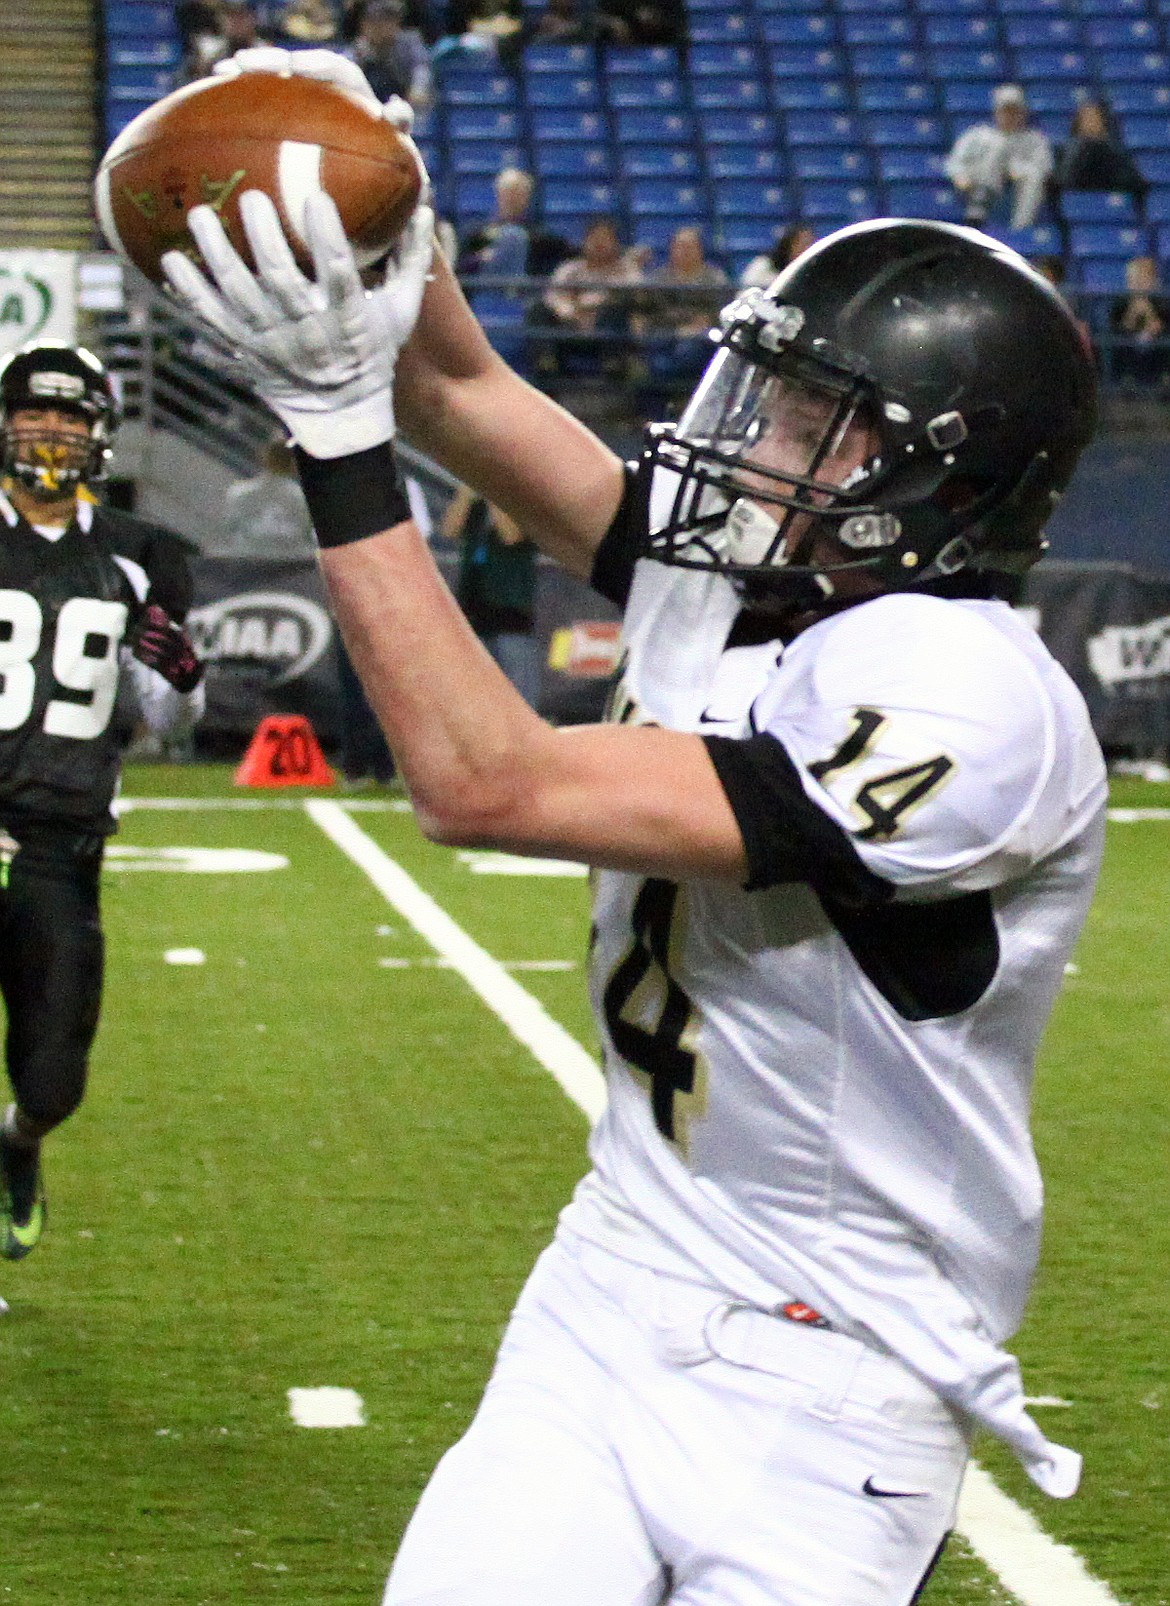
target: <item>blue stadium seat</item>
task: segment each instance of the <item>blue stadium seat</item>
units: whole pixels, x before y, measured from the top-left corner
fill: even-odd
[[[477,289],[473,285],[469,291],[469,303],[484,330],[492,347],[515,369],[523,373],[526,369],[528,336],[524,301],[505,292]]]
[[[893,182],[904,182],[931,183],[945,179],[944,165],[945,157],[941,152],[928,150],[912,146],[893,146],[876,151],[875,157],[878,176],[888,186]]]
[[[734,44],[750,40],[754,32],[752,21],[746,13],[740,10],[728,11],[715,10],[702,13],[692,12],[689,23],[689,36],[692,48],[692,56],[695,49],[701,49],[711,44]]]
[[[1029,16],[1043,12],[1062,15],[1067,13],[1068,7],[1066,0],[999,0],[999,10],[1005,18],[1011,15],[1020,15]]]
[[[937,77],[944,80],[993,84],[1005,81],[1013,76],[1002,50],[994,46],[981,47],[933,47],[930,53],[934,71]]]
[[[783,80],[802,77],[832,78],[840,75],[843,69],[843,58],[838,48],[831,46],[808,46],[804,47],[768,46],[766,56],[769,70],[774,77]]]
[[[677,51],[670,47],[662,46],[637,46],[623,47],[611,46],[606,49],[603,60],[606,71],[611,75],[637,74],[643,76],[665,75],[677,77],[680,67]]]
[[[692,98],[696,110],[741,109],[756,112],[766,110],[767,100],[761,79],[756,76],[742,75],[735,77],[700,77],[692,80]]]
[[[861,138],[861,131],[857,118],[849,113],[796,111],[788,113],[783,121],[789,146],[857,144]]]
[[[838,183],[817,181],[801,185],[801,203],[804,214],[810,219],[848,219],[857,221],[880,215],[875,189],[871,185]]]
[[[1041,14],[1037,16],[1008,16],[1003,23],[1007,43],[1012,47],[1026,49],[1077,48],[1082,42],[1080,22],[1077,17]]]
[[[1077,49],[1037,49],[1019,49],[1016,53],[1017,75],[1028,87],[1034,82],[1044,83],[1056,79],[1064,79],[1084,83],[1090,80],[1092,75],[1084,52]]]
[[[1138,167],[1146,181],[1154,186],[1170,185],[1170,151],[1142,151],[1136,158]],[[1150,195],[1146,195],[1146,215],[1149,216]]]
[[[525,97],[530,107],[577,108],[583,110],[598,110],[602,106],[599,81],[591,74],[561,74],[552,72],[535,74],[525,80]]]
[[[890,216],[925,218],[953,222],[963,222],[963,205],[949,183],[927,183],[895,181],[885,184],[886,208]]]
[[[515,110],[488,108],[482,109],[461,107],[451,109],[447,117],[447,132],[450,139],[473,139],[477,138],[504,141],[515,141],[521,136],[521,118]]]
[[[106,86],[108,98],[118,100],[156,98],[168,93],[173,86],[173,72],[168,66],[136,65],[125,65],[109,69]]]
[[[930,114],[889,113],[872,115],[866,121],[871,142],[878,146],[919,146],[927,148],[936,148],[944,144],[945,136],[941,120]]]
[[[835,20],[831,17],[817,12],[779,12],[774,15],[764,16],[761,21],[761,32],[766,43],[784,46],[804,46],[833,43],[837,36]]]
[[[1162,44],[1161,36],[1156,23],[1145,17],[1105,16],[1088,20],[1086,30],[1089,44],[1098,49],[1123,49],[1158,50]]]
[[[985,230],[1020,254],[1028,258],[1045,255],[1064,255],[1062,232],[1055,224],[1038,224],[1022,230],[987,223]]]
[[[518,104],[518,92],[515,78],[508,74],[492,73],[465,67],[451,67],[438,78],[439,99],[444,105],[497,106],[509,107]]]
[[[1147,0],[1080,0],[1080,11],[1085,17],[1094,16],[1145,16],[1148,9],[1159,9],[1158,4],[1151,8],[1147,4]]]
[[[1110,50],[1097,52],[1097,70],[1106,87],[1113,81],[1130,81],[1149,80],[1163,84],[1170,81],[1170,56],[1161,51]]]
[[[905,0],[838,0],[838,9],[844,15],[860,13],[874,13],[878,12],[901,13],[905,10]]]
[[[1170,225],[1160,225],[1156,233],[1157,255],[1164,264],[1170,260]]]
[[[771,249],[778,231],[794,215],[791,210],[785,209],[772,218],[751,217],[727,218],[720,222],[715,235],[717,247],[727,256],[737,262],[740,269],[746,265],[746,259]]]
[[[775,76],[772,81],[772,100],[777,109],[782,111],[847,109],[850,99],[847,85],[843,79],[807,77],[788,80]]]
[[[618,140],[623,143],[637,142],[642,143],[658,142],[679,143],[691,140],[694,136],[694,124],[690,113],[685,111],[665,111],[654,109],[622,109],[617,112],[615,121]],[[735,120],[733,138],[744,139],[752,137],[743,131],[743,120]]]
[[[989,0],[918,0],[918,12],[925,18],[939,16],[990,16]]]
[[[1060,198],[1060,211],[1065,221],[1070,224],[1108,223],[1133,226],[1139,222],[1138,210],[1133,195],[1121,192],[1089,191],[1062,191]]]
[[[1029,82],[1027,89],[1028,102],[1033,113],[1041,115],[1050,114],[1059,114],[1069,119],[1082,97],[1082,87],[1070,78],[1048,82]],[[1067,121],[1060,137],[1068,137]]]
[[[717,144],[708,147],[706,153],[707,170],[712,179],[778,179],[785,177],[787,166],[782,152],[777,146]]]
[[[913,45],[915,41],[915,30],[911,16],[894,13],[858,13],[844,19],[841,31],[842,38],[847,45],[854,46]]]
[[[108,145],[139,113],[156,103],[157,96],[139,99],[112,101],[106,105],[103,122],[105,138]]]
[[[759,58],[755,45],[746,43],[728,44],[693,44],[689,56],[689,67],[692,74],[705,76],[714,74],[733,75],[757,72],[759,68]]]
[[[536,43],[528,46],[523,53],[523,63],[527,75],[547,72],[562,73],[592,72],[594,67],[594,53],[590,46],[583,44]]]
[[[795,176],[802,181],[824,179],[855,181],[866,181],[873,175],[869,154],[863,149],[835,146],[808,146],[795,149],[792,153],[792,169]]]
[[[1170,176],[1150,188],[1145,198],[1145,218],[1149,224],[1158,225],[1170,224]]]
[[[635,74],[611,76],[607,81],[607,100],[612,109],[636,108],[669,110],[684,108],[687,102],[681,77],[668,74],[657,74],[645,77]]]
[[[862,111],[917,112],[931,112],[936,109],[937,97],[933,80],[907,79],[862,79],[856,84],[857,104]]]
[[[851,51],[851,67],[856,77],[886,80],[897,78],[920,80],[929,73],[922,53],[913,47],[903,46],[859,46]]]
[[[1089,292],[1118,292],[1126,289],[1125,273],[1126,269],[1125,259],[1117,257],[1083,259],[1078,262],[1076,276],[1082,289]]]
[[[718,186],[714,194],[715,215],[721,219],[746,218],[759,218],[762,212],[774,216],[783,215],[791,209],[791,195],[787,186],[783,184],[760,185],[756,183],[732,180]]]
[[[629,182],[627,191],[629,211],[632,219],[650,214],[688,219],[705,215],[708,210],[706,190],[704,184],[693,182],[677,182],[667,179],[636,179]],[[759,195],[761,186],[752,183],[751,188]]]
[[[506,166],[525,167],[527,160],[525,148],[521,142],[507,142],[490,139],[450,140],[447,146],[448,165],[451,172],[458,175],[494,175]],[[432,164],[427,160],[428,170]]]
[[[619,149],[618,166],[622,176],[628,178],[653,177],[672,177],[682,179],[696,179],[701,176],[697,152],[693,145],[679,147],[654,144],[634,144],[627,148]]]
[[[531,118],[533,135],[536,142],[549,141],[578,140],[589,143],[595,143],[607,138],[607,123],[602,113],[571,109],[540,108],[534,111]]]
[[[572,141],[537,143],[534,150],[535,171],[543,178],[609,179],[612,175],[612,157],[608,144],[581,144]]]
[[[1112,110],[1117,114],[1141,114],[1154,115],[1161,111],[1170,111],[1170,84],[1149,81],[1110,84],[1109,99]]]
[[[456,218],[463,221],[473,218],[490,218],[495,212],[495,198],[492,178],[485,175],[462,175],[456,177],[448,192],[451,206]]]
[[[113,38],[108,43],[106,56],[108,64],[113,67],[146,66],[177,68],[181,58],[180,46],[177,37],[159,38]]]
[[[951,114],[959,127],[967,126],[971,122],[987,118],[991,115],[991,84],[967,80],[958,80],[953,82],[942,82],[940,89],[943,109]]]
[[[948,13],[925,17],[923,25],[923,33],[927,44],[935,46],[981,47],[998,45],[1000,41],[999,24],[995,16],[974,12],[969,14],[955,15]]]
[[[619,209],[619,197],[615,184],[599,179],[550,178],[542,182],[541,197],[543,212],[547,219],[615,212]]]
[[[1118,257],[1126,259],[1149,250],[1148,234],[1144,227],[1097,223],[1093,224],[1074,224],[1068,230],[1070,252],[1077,257]]]
[[[778,12],[819,12],[823,10],[823,0],[755,0],[754,8],[761,18],[766,21],[767,17]]]
[[[1126,144],[1133,150],[1170,148],[1170,116],[1127,115],[1121,118],[1123,136]]]
[[[140,0],[107,0],[103,15],[104,27],[107,39],[120,38],[147,40],[154,38],[177,39],[178,32],[173,5],[157,0],[152,3],[144,3]]]

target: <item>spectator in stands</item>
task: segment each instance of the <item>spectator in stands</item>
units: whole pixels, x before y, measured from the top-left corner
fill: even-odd
[[[993,91],[993,122],[974,125],[958,136],[946,160],[946,172],[964,204],[966,222],[981,225],[998,202],[1010,192],[1012,196],[1011,226],[1018,229],[1033,225],[1043,204],[1046,185],[1053,168],[1052,150],[1044,131],[1028,126],[1029,110],[1025,93],[1018,84],[1002,84]]]
[[[403,27],[417,30],[428,47],[433,46],[444,32],[445,6],[441,0],[404,0]],[[346,0],[342,7],[339,28],[339,39],[351,45],[359,34],[368,0]]]
[[[277,43],[294,47],[332,44],[339,36],[338,18],[332,0],[287,0],[279,7],[274,18],[278,32]]]
[[[677,0],[597,0],[597,32],[603,40],[621,45],[661,45],[682,47],[686,40],[684,8]]]
[[[494,182],[496,213],[492,220],[475,228],[459,246],[458,268],[459,274],[489,273],[493,275],[546,277],[571,255],[571,248],[561,236],[545,231],[531,222],[528,216],[535,182],[529,173],[514,167],[506,167],[498,173]]]
[[[1075,110],[1070,127],[1070,137],[1058,151],[1053,177],[1054,184],[1059,190],[1128,192],[1140,200],[1148,187],[1133,157],[1112,128],[1107,109],[1099,100],[1086,99]]]
[[[518,65],[526,33],[523,0],[451,0],[448,6],[447,35],[440,43],[435,59],[456,55],[498,57],[506,66]]]
[[[459,545],[460,557],[456,596],[465,616],[498,665],[531,707],[536,707],[540,686],[540,652],[535,630],[536,547],[507,515],[461,484],[444,514],[440,534]]]
[[[1077,315],[1076,310],[1067,293],[1066,287],[1067,269],[1062,257],[1052,254],[1043,254],[1031,259],[1031,264],[1054,288],[1074,316],[1087,347],[1094,347],[1092,332],[1088,323]]]
[[[738,282],[741,288],[766,288],[779,273],[813,244],[818,236],[809,225],[795,221],[777,233],[770,250],[752,259],[742,271]]]
[[[647,292],[638,299],[637,331],[671,333],[682,338],[699,337],[706,356],[707,352],[705,337],[728,298],[729,280],[724,270],[706,259],[701,231],[697,227],[685,226],[677,229],[670,242],[666,263],[646,273]]]
[[[592,42],[596,35],[595,28],[590,18],[583,13],[578,0],[547,0],[544,10],[538,17],[531,37],[534,43],[575,44]]]
[[[1114,379],[1131,379],[1139,385],[1163,385],[1170,378],[1170,300],[1160,292],[1158,263],[1151,255],[1138,255],[1126,263],[1127,293],[1116,301],[1111,312],[1110,325],[1117,339],[1113,350],[1112,369]]]
[[[282,433],[270,441],[263,452],[261,472],[256,476],[236,483],[227,490],[221,536],[206,548],[210,556],[285,561],[316,558],[316,541],[291,450]]]
[[[376,95],[384,102],[396,95],[408,101],[417,113],[425,111],[433,99],[433,79],[430,54],[418,31],[404,26],[404,0],[367,0],[358,34],[349,53],[363,70]]]
[[[179,84],[193,81],[209,74],[217,62],[229,58],[239,51],[272,42],[273,35],[260,27],[256,8],[249,0],[218,0],[214,32],[193,32],[177,77]]]
[[[561,327],[588,333],[600,328],[619,330],[628,329],[631,306],[631,297],[620,292],[641,283],[642,275],[638,254],[623,249],[617,226],[612,216],[597,215],[586,226],[580,255],[572,257],[556,268],[543,302]]]

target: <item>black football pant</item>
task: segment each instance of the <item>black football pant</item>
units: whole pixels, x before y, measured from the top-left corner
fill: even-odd
[[[89,1052],[96,1033],[101,1001],[104,948],[99,909],[99,882],[103,843],[101,837],[62,832],[23,841],[9,866],[6,886],[0,889],[0,989],[7,1011],[6,1065],[20,1111],[47,1129],[65,1120],[80,1105],[85,1087]]]

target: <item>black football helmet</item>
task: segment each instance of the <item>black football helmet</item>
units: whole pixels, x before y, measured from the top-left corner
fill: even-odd
[[[665,519],[655,504],[648,554],[670,564],[722,571],[756,602],[815,608],[833,604],[846,571],[869,573],[884,590],[915,588],[968,569],[1020,574],[1043,554],[1043,528],[1096,424],[1096,375],[1087,341],[1060,297],[1022,258],[990,237],[965,227],[923,221],[879,220],[842,229],[805,252],[765,290],[747,290],[726,308],[712,337],[719,347],[677,424],[650,426],[646,465],[674,472],[676,489]],[[836,478],[817,478],[855,420],[866,426],[861,462]],[[786,428],[782,472],[767,442]]]
[[[24,347],[8,357],[0,368],[0,471],[39,498],[53,500],[69,494],[81,483],[92,484],[103,477],[110,454],[110,441],[117,419],[117,405],[108,373],[97,357],[84,348],[46,341]],[[21,412],[57,411],[82,418],[88,427],[88,438],[50,429],[23,427],[18,419]]]

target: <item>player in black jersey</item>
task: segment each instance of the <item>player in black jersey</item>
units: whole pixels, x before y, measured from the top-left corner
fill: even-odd
[[[104,365],[83,349],[43,342],[16,353],[0,368],[0,989],[7,1011],[6,1063],[14,1095],[0,1127],[0,1255],[19,1260],[38,1243],[46,1217],[39,1154],[43,1137],[76,1110],[83,1096],[89,1052],[99,1019],[103,961],[98,888],[104,841],[115,825],[111,807],[130,724],[116,709],[124,647],[143,719],[158,731],[189,715],[203,671],[181,622],[191,599],[191,583],[182,542],[171,533],[102,507],[90,492],[103,476],[117,410]]]

